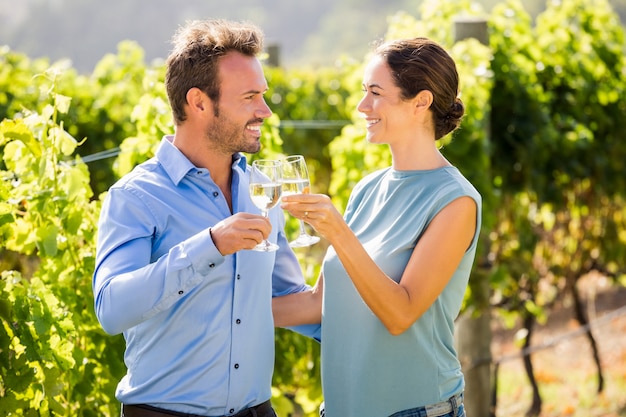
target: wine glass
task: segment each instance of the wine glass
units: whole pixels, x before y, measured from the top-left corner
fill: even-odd
[[[276,160],[254,160],[251,165],[249,189],[251,198],[254,205],[260,209],[264,217],[268,218],[268,211],[279,202],[282,190],[281,183],[281,162]],[[270,252],[276,250],[280,247],[266,239],[253,248],[253,250]]]
[[[284,159],[282,165],[282,191],[283,195],[306,193],[310,192],[310,182],[307,168],[305,160],[302,155],[292,155]],[[289,243],[290,247],[305,247],[317,243],[321,238],[307,234],[304,221],[300,219],[300,235],[293,241]]]

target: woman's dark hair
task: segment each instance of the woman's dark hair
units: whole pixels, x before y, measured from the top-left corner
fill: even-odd
[[[165,84],[168,97],[173,113],[175,125],[178,125],[187,119],[184,109],[186,102],[186,94],[190,89],[195,87],[203,90],[216,105],[220,97],[220,81],[218,76],[217,65],[220,58],[230,51],[235,51],[250,56],[255,56],[261,52],[263,47],[263,32],[253,24],[216,19],[203,21],[190,21],[184,26],[179,28],[172,40],[173,48],[166,62],[166,71]],[[218,110],[217,105],[215,111],[217,116]]]
[[[390,68],[395,84],[400,88],[403,99],[409,99],[414,97],[423,90],[429,90],[433,95],[433,102],[431,106],[435,132],[435,139],[439,139],[458,128],[465,111],[464,105],[458,96],[459,90],[459,79],[455,63],[448,53],[437,43],[426,38],[420,38],[395,40],[379,44],[374,51],[377,55],[383,57]]]

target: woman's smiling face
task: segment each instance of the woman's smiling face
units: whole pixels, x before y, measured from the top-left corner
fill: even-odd
[[[367,140],[372,143],[387,144],[413,132],[414,122],[413,114],[414,104],[412,100],[402,100],[401,89],[395,84],[389,67],[383,57],[375,56],[369,63],[364,71],[363,86],[364,96],[358,104],[357,109],[365,118],[367,130]]]

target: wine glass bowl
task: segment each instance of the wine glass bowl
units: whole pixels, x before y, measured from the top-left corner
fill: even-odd
[[[278,204],[282,193],[281,170],[281,162],[273,160],[262,160],[254,160],[251,165],[250,174],[249,190],[251,199],[254,205],[261,210],[263,217],[268,217],[269,210]],[[280,247],[265,238],[263,241],[253,248],[253,250],[260,251],[275,251]]]
[[[285,158],[282,163],[282,195],[309,193],[310,189],[310,181],[307,167],[305,159],[302,155],[293,155]],[[289,243],[292,248],[297,247],[304,247],[312,245],[319,242],[320,238],[316,236],[312,236],[307,233],[305,229],[305,224],[303,220],[300,220],[300,233],[298,237]]]

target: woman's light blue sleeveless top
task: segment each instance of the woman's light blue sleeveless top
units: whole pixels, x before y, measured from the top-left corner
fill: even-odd
[[[345,214],[346,221],[379,267],[394,280],[399,281],[416,244],[436,214],[450,202],[462,196],[474,198],[478,207],[476,232],[471,245],[447,286],[432,306],[403,334],[393,337],[363,301],[345,271],[333,248],[329,248],[323,264],[325,278],[322,327],[322,381],[327,417],[386,417],[398,411],[435,403],[446,400],[464,389],[464,379],[454,346],[454,321],[460,310],[475,255],[481,221],[481,196],[454,166],[422,171],[398,171],[388,168],[369,175],[359,182],[352,193]]]

